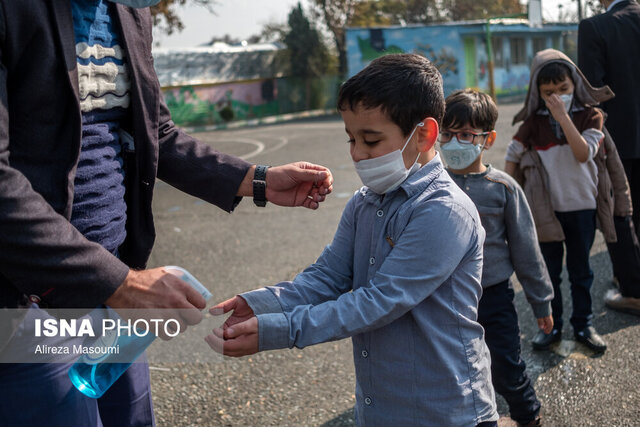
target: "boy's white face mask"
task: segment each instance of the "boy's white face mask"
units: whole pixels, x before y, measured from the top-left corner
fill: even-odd
[[[424,126],[424,122],[420,122],[414,128],[404,145],[402,150],[398,149],[379,157],[359,161],[354,163],[355,168],[363,184],[368,187],[377,194],[384,194],[395,189],[406,180],[418,160],[420,152],[409,169],[406,169],[402,154],[418,127]]]
[[[568,113],[570,110],[572,103],[573,97],[573,93],[569,93],[571,94],[566,94],[558,95],[564,104],[565,111]]]
[[[120,4],[134,8],[144,8],[153,6],[159,3],[161,1],[159,0],[109,0],[115,3],[120,3]]]

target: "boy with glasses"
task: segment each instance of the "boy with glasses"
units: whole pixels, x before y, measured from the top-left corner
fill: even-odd
[[[492,382],[496,391],[504,397],[509,406],[511,418],[521,425],[530,426],[540,425],[540,405],[520,354],[520,334],[514,302],[514,292],[510,277],[514,270],[532,307],[540,329],[549,334],[553,326],[550,303],[553,297],[553,289],[539,248],[533,219],[523,191],[512,177],[482,162],[482,152],[492,146],[496,138],[494,127],[498,114],[497,106],[487,94],[469,89],[452,93],[446,100],[446,109],[439,138],[440,150],[448,166],[448,171],[453,179],[475,204],[486,232],[482,281],[483,292],[478,309],[478,320],[485,330],[485,339],[491,355]]]

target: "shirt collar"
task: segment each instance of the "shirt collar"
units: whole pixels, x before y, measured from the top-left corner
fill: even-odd
[[[607,9],[606,12],[609,12],[614,6],[623,1],[625,0],[616,0],[612,2]]]
[[[492,169],[492,168],[491,164],[485,164],[486,169],[482,172],[474,173],[461,174],[457,174],[453,172],[449,169],[447,169],[447,172],[451,175],[452,175],[456,177],[462,177],[466,178],[473,177],[483,177],[489,173]]]

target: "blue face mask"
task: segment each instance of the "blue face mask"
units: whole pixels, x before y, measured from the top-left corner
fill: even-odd
[[[159,0],[109,0],[115,3],[117,3],[134,8],[144,8],[153,6],[159,3],[161,1]]]
[[[449,143],[440,145],[440,150],[446,162],[448,167],[454,170],[461,170],[466,168],[474,162],[483,150],[485,143],[481,145],[475,145],[471,143],[460,143],[456,135],[454,136]]]

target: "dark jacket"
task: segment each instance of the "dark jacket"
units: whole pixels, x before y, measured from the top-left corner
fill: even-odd
[[[608,114],[607,127],[616,144],[621,159],[640,159],[640,5],[634,1],[625,0],[617,4],[608,12],[581,21],[579,25],[578,40],[578,66],[593,86],[608,85],[617,96],[603,103],[602,108]]]
[[[121,261],[99,246],[86,240],[69,222],[74,192],[74,179],[81,143],[81,117],[71,5],[68,0],[0,0],[0,307],[16,307],[28,297],[44,306],[93,308],[105,301],[123,281],[130,268],[145,268],[155,237],[151,207],[154,184],[157,177],[180,189],[229,211],[237,204],[236,191],[251,165],[238,158],[222,154],[188,136],[176,127],[162,98],[151,55],[152,39],[149,9],[132,9],[117,4],[117,15],[127,53],[131,82],[131,123],[127,126],[136,143],[136,152],[126,170],[127,239],[120,248]]]

